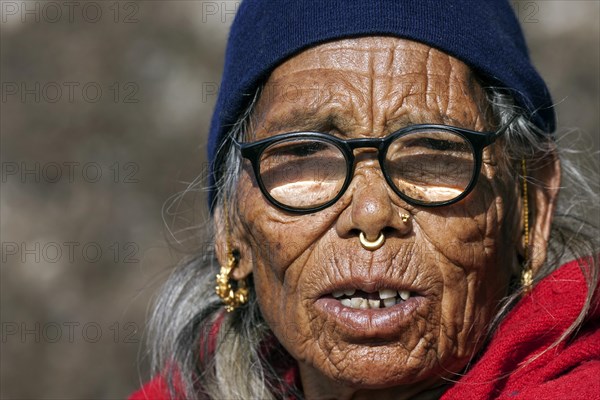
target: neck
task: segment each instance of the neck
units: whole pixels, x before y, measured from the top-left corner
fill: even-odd
[[[305,400],[371,400],[375,399],[382,400],[428,400],[439,399],[448,388],[447,382],[439,378],[419,382],[415,384],[405,385],[400,385],[387,388],[367,389],[347,386],[324,376],[317,370],[309,366],[300,364],[299,369]]]

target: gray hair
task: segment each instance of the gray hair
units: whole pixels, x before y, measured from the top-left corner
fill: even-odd
[[[222,303],[215,293],[215,277],[219,269],[213,245],[184,260],[174,270],[164,286],[157,300],[151,317],[149,333],[154,372],[166,378],[173,396],[178,392],[188,399],[198,398],[219,399],[274,399],[282,397],[282,390],[292,391],[299,399],[303,396],[282,381],[265,355],[264,342],[272,335],[260,312],[253,288],[252,278],[247,279],[250,290],[249,302],[230,313],[224,313]],[[518,179],[522,178],[513,165],[520,165],[521,157],[543,159],[558,152],[562,168],[562,187],[558,206],[554,216],[545,264],[534,277],[534,282],[539,282],[568,260],[585,257],[591,261],[586,268],[582,267],[588,286],[586,302],[577,319],[555,344],[568,338],[582,323],[591,304],[593,292],[598,282],[598,227],[591,224],[585,216],[589,211],[598,212],[596,197],[598,174],[595,167],[586,170],[569,160],[576,154],[580,160],[583,155],[572,150],[572,146],[562,146],[563,142],[573,141],[574,132],[556,142],[541,133],[514,104],[510,93],[494,88],[486,88],[494,116],[500,125],[506,124],[516,116],[502,142],[507,154],[506,168]],[[217,182],[216,208],[223,207],[223,193],[229,198],[230,217],[234,212],[237,182],[241,169],[241,157],[227,139],[219,150],[223,160],[223,173]],[[228,139],[245,140],[251,131],[251,115],[261,92],[260,88],[237,124],[230,130]],[[502,306],[488,329],[489,336],[522,295],[523,287],[517,287],[503,302]],[[214,244],[214,224],[209,220],[201,229],[209,243]],[[216,333],[209,328],[220,318],[220,327]],[[284,352],[283,348],[276,346],[270,350]],[[527,178],[530,185],[541,184]]]

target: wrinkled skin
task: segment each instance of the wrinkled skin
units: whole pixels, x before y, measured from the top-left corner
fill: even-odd
[[[483,336],[501,298],[507,295],[510,277],[518,274],[517,252],[522,250],[521,203],[514,175],[501,172],[497,165],[501,156],[501,140],[484,151],[483,164],[477,185],[468,197],[451,206],[432,208],[413,207],[399,198],[385,182],[373,149],[356,149],[356,168],[352,183],[340,201],[322,211],[306,215],[293,215],[275,207],[261,194],[247,159],[239,182],[233,240],[242,257],[233,277],[238,279],[252,273],[260,309],[278,339],[299,363],[306,399],[387,398],[438,398],[448,379],[455,380],[482,346]],[[377,37],[342,40],[314,47],[286,61],[271,74],[255,113],[250,141],[297,130],[321,131],[350,138],[382,137],[408,124],[440,123],[482,131],[495,129],[482,89],[465,64],[423,44],[397,38]],[[407,315],[392,335],[378,332],[376,326],[354,331],[317,308],[317,299],[337,282],[345,281],[365,285],[392,282],[418,288],[425,304]],[[532,205],[538,207],[532,239],[544,255],[553,201],[552,195],[536,194]],[[380,249],[371,252],[361,247],[358,237],[360,230],[373,240],[382,230],[388,239]],[[410,214],[410,220],[403,223],[400,214]],[[557,167],[549,174],[555,179]]]

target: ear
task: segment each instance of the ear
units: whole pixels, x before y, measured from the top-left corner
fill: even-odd
[[[246,278],[252,271],[253,261],[253,255],[246,239],[242,231],[242,227],[238,219],[237,214],[230,211],[229,232],[227,232],[225,221],[223,217],[223,208],[220,206],[214,210],[213,219],[215,230],[215,254],[220,265],[223,266],[227,265],[228,254],[233,254],[236,258],[238,262],[231,274],[232,278],[236,280],[240,280]],[[228,241],[232,247],[228,248]],[[229,235],[229,241],[227,240]]]
[[[561,172],[560,161],[555,151],[541,160],[529,161],[529,164],[527,173],[530,215],[530,239],[529,256],[534,277],[545,261],[548,247],[552,221],[560,188],[560,178]]]

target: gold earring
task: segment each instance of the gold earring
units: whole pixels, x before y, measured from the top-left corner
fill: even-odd
[[[227,266],[222,266],[220,272],[216,277],[217,286],[215,287],[216,293],[222,300],[225,306],[226,312],[231,312],[241,305],[245,304],[248,299],[248,289],[245,280],[238,281],[238,288],[234,291],[230,282],[229,281],[232,270],[237,266],[237,262],[233,254],[228,254]]]
[[[523,156],[522,163],[523,185],[523,225],[524,235],[523,239],[524,251],[524,261],[521,276],[521,284],[525,293],[529,292],[533,283],[533,272],[531,268],[529,257],[529,210],[528,197],[527,174],[526,162]]]
[[[410,215],[402,213],[400,216],[401,216],[401,220],[404,222],[406,222],[410,219]]]
[[[237,290],[233,290],[230,280],[232,271],[237,267],[237,258],[232,254],[231,246],[229,224],[227,206],[227,201],[225,195],[224,196],[223,206],[225,223],[227,252],[227,266],[221,266],[220,272],[216,277],[217,286],[215,288],[216,293],[222,300],[225,306],[226,312],[231,312],[241,305],[245,304],[248,300],[248,290],[245,279],[238,280]]]

